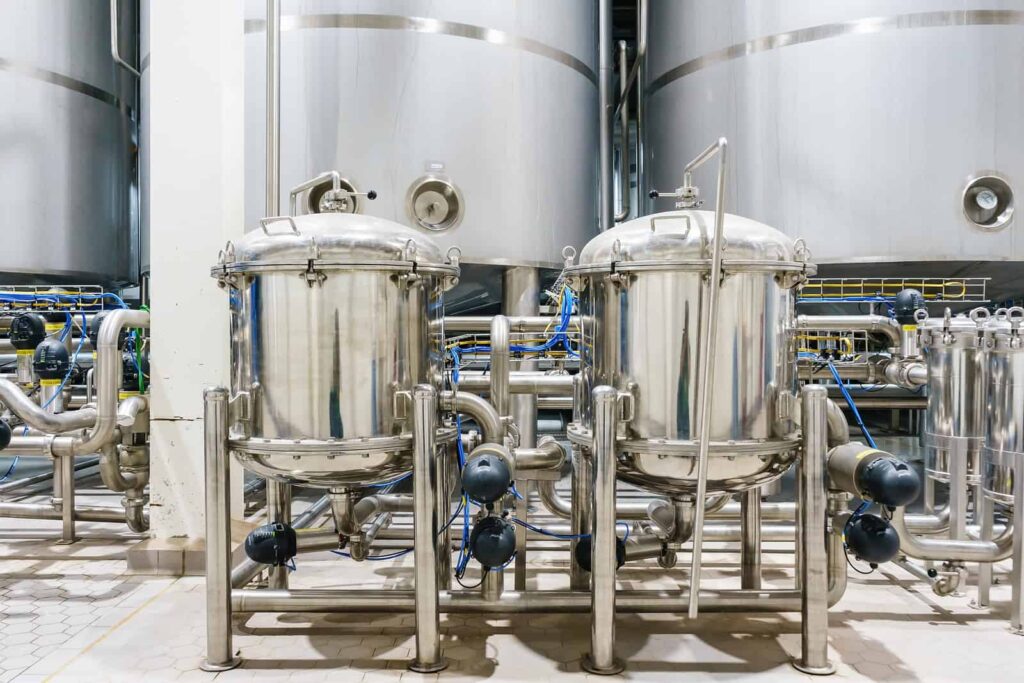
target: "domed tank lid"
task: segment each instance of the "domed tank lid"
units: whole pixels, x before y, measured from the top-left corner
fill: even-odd
[[[580,274],[619,271],[657,270],[694,271],[708,270],[711,265],[715,217],[714,211],[683,210],[645,216],[622,224],[592,239],[581,251],[578,264],[567,269],[570,273]],[[726,214],[724,224],[723,269],[727,272],[757,271],[798,273],[812,276],[816,271],[815,266],[807,262],[809,255],[801,240],[794,240],[774,228],[736,215]]]
[[[210,271],[213,276],[247,272],[326,272],[356,268],[405,272],[419,272],[457,277],[459,273],[459,252],[454,248],[444,254],[432,240],[415,229],[380,218],[358,214],[340,213],[322,213],[291,217],[264,218],[260,222],[260,228],[249,232],[240,240],[228,243],[220,255],[219,264]]]

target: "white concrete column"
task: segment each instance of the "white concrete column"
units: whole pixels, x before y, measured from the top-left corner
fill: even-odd
[[[152,455],[151,508],[152,532],[155,539],[202,538],[204,531],[203,388],[228,382],[228,313],[226,295],[208,273],[227,240],[240,238],[244,231],[243,87],[244,83],[243,0],[155,0],[149,3],[148,97],[149,135],[149,172],[152,334]],[[237,481],[233,498],[242,503]]]

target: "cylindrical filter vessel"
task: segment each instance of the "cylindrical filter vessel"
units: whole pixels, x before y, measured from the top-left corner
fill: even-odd
[[[783,0],[651,0],[646,121],[649,177],[653,188],[667,191],[679,185],[681,160],[693,158],[712,138],[727,136],[735,162],[729,184],[729,205],[743,215],[805,238],[815,261],[833,272],[846,263],[848,275],[893,274],[892,267],[870,270],[863,264],[905,262],[932,264],[899,273],[950,275],[951,267],[940,262],[968,262],[980,275],[999,276],[998,267],[986,262],[1024,261],[1024,243],[1014,226],[1014,194],[1019,198],[1024,178],[1024,90],[1017,86],[1024,80],[1024,5],[1002,0],[912,0],[832,0],[824,3]]]
[[[249,438],[233,446],[247,468],[268,476],[328,487],[379,482],[409,471],[413,463],[409,393],[417,383],[441,383],[441,340],[429,324],[443,317],[442,291],[451,286],[459,271],[429,239],[411,229],[378,218],[349,214],[319,214],[268,222],[222,252],[221,261],[211,272],[228,288],[231,314],[231,386],[238,432]]]
[[[985,351],[981,342],[979,324],[965,315],[948,318],[929,318],[921,324],[920,340],[928,368],[928,398],[924,430],[926,475],[946,483],[950,476],[950,458],[958,457],[966,460],[967,483],[973,485],[979,483],[981,474],[981,451],[985,434]]]
[[[1024,317],[1024,309],[1012,309],[1013,319],[999,315],[988,323],[985,332],[988,368],[988,392],[987,427],[983,454],[985,467],[984,488],[986,495],[997,502],[1009,505],[1013,503],[1013,479],[1016,467],[1024,456],[1024,344],[1019,327]]]
[[[594,2],[415,0],[381,0],[371,3],[354,0],[283,1],[281,25],[281,212],[289,206],[289,189],[326,171],[339,170],[347,187],[379,193],[374,202],[360,196],[351,209],[429,231],[441,249],[458,245],[465,264],[558,266],[557,255],[564,244],[583,245],[596,231],[597,134],[596,15]],[[264,215],[266,1],[247,0],[246,86],[247,225]],[[299,198],[298,214],[317,210],[328,182]]]
[[[0,100],[3,104],[3,152],[0,156],[0,212],[4,242],[0,255],[0,278],[6,283],[122,284],[136,278],[132,239],[133,210],[131,197],[136,153],[134,141],[135,78],[112,60],[110,0],[13,0],[0,4]],[[119,2],[120,55],[137,64],[134,2]]]
[[[692,494],[697,484],[697,381],[701,350],[702,308],[710,271],[714,229],[714,212],[688,210],[647,216],[619,225],[591,241],[580,254],[579,263],[567,271],[581,290],[582,340],[580,351],[584,384],[582,425],[590,425],[590,388],[607,384],[632,395],[623,408],[626,418],[618,463],[619,477],[641,486],[670,494]],[[793,290],[813,268],[796,242],[768,226],[733,215],[725,215],[724,273],[719,300],[717,351],[714,364],[708,492],[734,492],[771,482],[794,462],[798,444],[791,434],[790,400],[795,396]]]

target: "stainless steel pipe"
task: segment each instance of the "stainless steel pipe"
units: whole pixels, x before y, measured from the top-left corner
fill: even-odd
[[[505,427],[501,416],[495,407],[486,400],[475,394],[461,391],[442,391],[440,395],[440,402],[443,409],[467,415],[472,418],[481,429],[484,442],[502,444],[504,440]]]
[[[762,540],[761,504],[760,487],[755,487],[741,494],[741,561],[741,588],[746,589],[761,589],[761,548]]]
[[[458,333],[489,332],[493,316],[445,316],[441,325],[435,324],[435,328],[442,326],[446,334]],[[542,333],[554,328],[559,321],[559,317],[553,316],[527,315],[506,315],[511,333]],[[580,316],[571,316],[569,327],[579,329],[581,322]]]
[[[891,522],[900,538],[900,551],[910,557],[934,561],[997,562],[1009,558],[1013,548],[1013,540],[1015,524],[1010,524],[1000,536],[991,541],[956,539],[920,538],[910,531],[907,525],[903,508],[895,508]]]
[[[492,319],[490,334],[490,358],[491,366],[489,379],[490,383],[490,401],[502,419],[510,416],[510,389],[509,385],[510,371],[510,335],[508,321],[505,316],[498,315]]]
[[[44,410],[34,401],[26,395],[18,385],[6,379],[0,378],[0,401],[30,427],[49,434],[56,434],[91,427],[95,424],[97,415],[95,409],[87,408],[55,414]]]
[[[240,665],[240,659],[234,657],[232,631],[232,609],[230,575],[231,565],[230,530],[230,455],[227,447],[228,433],[228,391],[221,386],[204,390],[204,432],[206,499],[206,582],[207,644],[206,657],[201,664],[202,670],[214,672],[232,669]]]
[[[593,518],[593,529],[591,533],[591,571],[592,575],[591,610],[591,649],[581,662],[581,667],[587,672],[610,675],[621,672],[625,666],[614,655],[615,632],[616,573],[617,569],[616,546],[616,467],[617,463],[618,391],[611,386],[598,386],[592,392],[594,428],[592,458]]]
[[[796,321],[797,330],[830,331],[864,331],[870,333],[881,334],[887,338],[890,348],[896,349],[900,348],[900,325],[896,320],[882,315],[798,315]]]
[[[802,439],[803,453],[799,467],[800,512],[799,551],[801,560],[799,564],[801,595],[801,657],[793,663],[797,669],[806,673],[821,675],[834,673],[834,666],[828,659],[828,600],[829,586],[826,526],[827,507],[826,488],[826,465],[828,432],[827,419],[827,389],[817,385],[808,385],[802,388]]]
[[[414,455],[413,478],[414,506],[414,530],[416,651],[414,660],[409,665],[410,670],[421,673],[432,673],[446,669],[447,663],[441,652],[440,641],[435,533],[438,527],[434,497],[436,489],[434,461],[437,456],[435,438],[438,404],[436,391],[431,385],[421,384],[413,389],[413,445]]]
[[[512,371],[509,377],[509,390],[511,394],[518,395],[528,394],[540,397],[572,397],[572,375],[562,374],[544,374],[540,372],[528,372]],[[479,392],[486,392],[490,390],[491,372],[459,372],[459,388],[470,391]],[[517,400],[515,395],[513,400]]]
[[[267,0],[266,21],[266,119],[265,142],[266,147],[265,210],[267,218],[280,215],[280,77],[281,13],[280,0]]]
[[[540,296],[540,283],[539,270],[533,267],[518,266],[505,269],[503,276],[503,297],[502,310],[507,315],[517,315],[531,316],[539,314]],[[536,446],[537,416],[537,406],[536,395],[529,392],[519,392],[511,398],[511,415],[519,431],[521,446],[530,447]],[[523,360],[518,363],[519,370],[532,374],[537,368],[536,360]],[[509,391],[516,394],[511,388],[511,380]]]

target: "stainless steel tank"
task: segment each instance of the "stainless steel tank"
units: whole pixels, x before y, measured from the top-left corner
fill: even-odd
[[[287,190],[323,172],[336,168],[355,189],[378,191],[377,201],[356,201],[358,211],[429,231],[439,246],[459,245],[465,264],[558,266],[557,255],[564,244],[583,245],[596,231],[597,136],[596,15],[594,3],[538,0],[466,2],[457,0],[382,0],[370,3],[351,0],[283,1],[281,28],[281,207],[288,206]],[[247,0],[246,85],[247,222],[251,225],[264,214],[265,102],[265,0]],[[323,187],[300,197],[299,213],[316,209]]]
[[[582,250],[578,264],[567,270],[581,291],[582,336],[581,357],[584,391],[581,423],[590,428],[590,387],[608,385],[633,395],[617,462],[620,479],[671,495],[687,495],[696,491],[698,436],[696,432],[698,359],[703,342],[699,333],[713,245],[714,212],[688,210],[647,216],[623,224],[595,238]],[[708,492],[735,492],[770,482],[787,470],[796,458],[798,443],[788,426],[790,400],[795,390],[794,313],[793,290],[804,274],[814,272],[799,244],[771,227],[737,216],[725,215],[724,272],[719,301],[717,352],[714,365]],[[585,442],[586,434],[573,437]]]
[[[443,293],[458,275],[457,258],[453,264],[430,239],[413,230],[379,218],[347,214],[320,214],[269,222],[223,250],[220,262],[211,272],[228,288],[231,314],[231,386],[239,439],[232,446],[247,468],[267,476],[328,487],[381,482],[410,470],[412,462],[410,413],[404,395],[418,383],[441,381],[441,335],[432,332],[430,323],[443,318]]]
[[[987,427],[983,452],[985,472],[983,486],[986,495],[1000,503],[1012,505],[1014,500],[1013,481],[1015,469],[1024,457],[1024,341],[1021,336],[1020,326],[1024,315],[1024,309],[1011,309],[1013,317],[999,316],[989,322],[984,335],[988,361],[988,394]]]
[[[736,212],[805,238],[816,262],[835,273],[844,264],[849,275],[891,271],[865,271],[867,263],[924,262],[913,274],[950,274],[949,261],[970,262],[980,275],[998,275],[994,262],[1024,260],[1024,242],[1015,236],[1012,195],[1024,189],[1024,89],[1018,87],[1024,75],[1024,7],[1018,2],[985,0],[943,1],[840,0],[831,2],[787,2],[783,0],[650,0],[646,133],[651,188],[675,188],[680,172],[678,160],[692,158],[712,138],[727,136],[735,161],[729,184],[729,204]],[[1013,277],[1008,265],[1000,273]]]
[[[5,239],[0,254],[0,279],[13,283],[119,284],[134,281],[131,196],[136,151],[134,141],[135,79],[112,60],[110,0],[12,0],[0,4],[0,148],[0,231]],[[120,27],[120,52],[128,60],[137,60],[132,30],[135,20],[130,3],[122,2]]]
[[[928,396],[924,433],[926,474],[939,481],[948,482],[950,477],[950,458],[956,457],[966,459],[967,483],[971,485],[979,484],[981,475],[981,451],[985,435],[985,395],[986,353],[981,341],[979,322],[963,315],[949,318],[929,318],[921,323],[919,337],[928,368]]]

